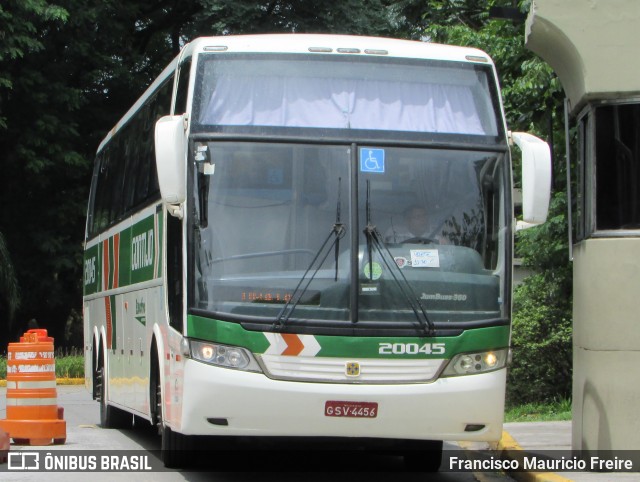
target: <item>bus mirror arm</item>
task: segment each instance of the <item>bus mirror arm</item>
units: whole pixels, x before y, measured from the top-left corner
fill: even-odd
[[[166,206],[167,210],[170,215],[179,219],[182,220],[184,216],[183,208],[183,204],[166,204]]]
[[[510,139],[522,150],[522,197],[523,219],[517,223],[516,230],[525,229],[544,223],[547,219],[551,189],[551,156],[548,144],[542,140],[530,134],[519,132],[511,132]]]
[[[154,140],[155,144],[156,165],[158,174],[158,179],[162,200],[170,214],[181,219],[183,215],[182,205],[185,201],[186,197],[185,179],[186,175],[186,124],[184,115],[174,115],[161,117],[156,123]]]

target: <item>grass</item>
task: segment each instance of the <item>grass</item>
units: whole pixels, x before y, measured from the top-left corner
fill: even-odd
[[[505,413],[505,422],[533,422],[556,421],[569,421],[572,419],[571,404],[571,399],[561,399],[546,403],[528,403],[512,407],[508,407]]]
[[[84,357],[79,355],[69,356],[62,358],[56,360],[56,377],[60,378],[84,378]]]
[[[84,378],[84,356],[75,354],[77,355],[72,355],[60,357],[56,357],[55,361],[56,367],[56,377],[68,379],[73,378]],[[0,356],[0,379],[6,379],[7,369],[7,360],[5,356]]]

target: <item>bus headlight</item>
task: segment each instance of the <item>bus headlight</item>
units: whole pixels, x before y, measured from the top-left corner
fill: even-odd
[[[443,372],[442,377],[467,375],[483,373],[497,370],[506,366],[509,349],[503,349],[482,352],[459,354],[453,357]]]
[[[234,369],[260,372],[261,370],[259,366],[250,352],[244,348],[218,344],[208,342],[193,340],[189,340],[190,353],[189,354],[192,359],[209,364]]]

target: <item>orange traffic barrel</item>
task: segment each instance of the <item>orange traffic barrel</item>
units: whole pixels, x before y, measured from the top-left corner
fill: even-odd
[[[19,343],[10,343],[7,358],[6,420],[0,420],[0,428],[8,433],[15,444],[24,445],[40,445],[63,444],[66,440],[66,423],[63,418],[63,409],[57,406],[57,397],[53,338],[47,336],[47,331],[43,329],[33,329],[26,332]]]

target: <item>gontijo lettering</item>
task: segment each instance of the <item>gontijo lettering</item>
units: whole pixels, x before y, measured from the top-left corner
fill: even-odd
[[[153,230],[150,230],[145,233],[142,233],[136,236],[132,240],[132,256],[131,267],[132,271],[148,267],[153,264],[154,244],[154,234]]]

